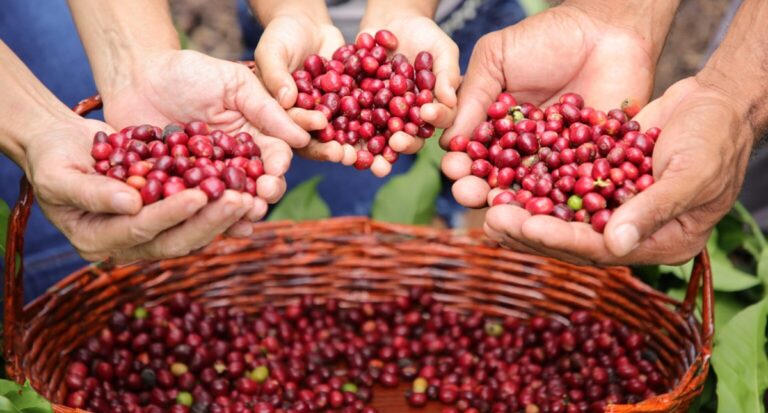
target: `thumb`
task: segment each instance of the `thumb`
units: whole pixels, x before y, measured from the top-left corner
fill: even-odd
[[[242,65],[239,69],[245,81],[241,82],[242,87],[238,89],[238,107],[249,123],[257,127],[260,132],[282,139],[292,147],[297,148],[304,147],[309,143],[310,135],[293,121],[284,109],[273,99],[266,92],[256,76]]]
[[[454,124],[441,137],[440,143],[445,149],[453,137],[460,135],[470,136],[474,128],[486,119],[486,111],[488,106],[496,100],[497,96],[501,93],[505,83],[502,68],[497,65],[501,60],[494,55],[499,52],[501,42],[496,32],[481,38],[474,50],[465,76],[458,92],[458,109]]]
[[[664,175],[645,190],[632,198],[619,208],[615,212],[609,221],[604,232],[606,247],[615,256],[622,257],[628,254],[638,247],[640,243],[654,234],[657,230],[676,218],[690,208],[696,197],[703,189],[698,177],[692,174],[682,172]]]
[[[290,71],[289,60],[282,45],[278,42],[270,41],[260,41],[256,49],[254,56],[257,63],[258,69],[265,86],[270,93],[283,108],[287,109],[293,107],[297,99],[298,91]]]
[[[54,179],[53,185],[42,184],[40,196],[55,204],[71,206],[78,209],[95,213],[124,214],[133,215],[138,213],[142,207],[141,196],[137,190],[120,181],[101,175],[76,172],[67,172],[69,173],[57,174]]]

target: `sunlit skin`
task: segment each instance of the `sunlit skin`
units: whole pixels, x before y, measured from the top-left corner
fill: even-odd
[[[328,124],[320,112],[293,108],[298,93],[290,74],[302,65],[307,56],[314,54],[330,57],[336,49],[344,44],[341,34],[331,23],[324,2],[266,1],[253,1],[252,5],[261,21],[266,27],[255,53],[260,75],[269,91],[291,115],[295,122],[307,130],[321,130]],[[401,6],[379,1],[370,1],[361,25],[361,32],[372,34],[381,29],[391,30],[399,40],[397,52],[402,53],[412,62],[419,51],[429,51],[436,57],[433,70],[437,77],[435,92],[436,102],[422,106],[421,115],[425,121],[442,128],[450,126],[455,116],[457,99],[456,92],[460,79],[458,63],[458,48],[431,18],[437,2],[431,1],[398,2]],[[335,141],[326,143],[313,141],[306,147],[297,152],[307,158],[353,165],[357,159],[357,151],[352,145],[342,145]],[[416,152],[423,146],[424,140],[398,131],[389,141],[390,146],[398,152],[410,154]],[[387,176],[391,171],[391,164],[379,155],[374,158],[371,170],[376,176]],[[407,34],[414,31],[421,33],[417,39]],[[387,11],[382,13],[383,5]]]

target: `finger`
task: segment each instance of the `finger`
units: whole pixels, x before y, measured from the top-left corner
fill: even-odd
[[[269,203],[274,203],[281,199],[286,190],[286,183],[284,178],[267,175],[263,175],[257,179],[257,196]]]
[[[561,259],[572,262],[585,263],[589,261],[599,263],[610,263],[615,262],[615,258],[606,249],[602,235],[594,231],[589,224],[577,222],[566,222],[551,216],[538,215],[529,217],[519,224],[519,228],[511,228],[511,224],[505,228],[510,230],[510,236],[525,241],[527,245],[533,245],[537,246],[548,255],[554,255]],[[495,217],[494,225],[503,226],[504,224],[499,221],[499,217]]]
[[[91,253],[99,251],[112,251],[131,247],[148,242],[156,237],[159,233],[177,225],[191,217],[206,205],[208,201],[206,196],[202,191],[195,189],[183,191],[161,201],[142,207],[140,212],[135,215],[88,215],[83,218],[76,227],[70,237],[78,249],[86,253]]]
[[[245,219],[251,222],[257,222],[263,219],[267,213],[269,208],[266,200],[255,196],[253,206],[247,213],[246,211]]]
[[[320,46],[318,54],[322,56],[330,56],[339,48],[345,44],[344,36],[340,30],[335,25],[324,25],[321,27],[322,43]]]
[[[137,190],[120,181],[100,175],[83,173],[78,171],[57,172],[47,171],[35,176],[34,180],[36,193],[51,204],[72,206],[80,210],[98,213],[121,214],[135,215],[141,210],[142,206],[141,196]]]
[[[462,178],[455,182],[452,187],[452,192],[454,197],[458,203],[467,207],[475,208],[479,208],[486,205],[487,194],[491,189],[489,185],[484,179],[470,175]]]
[[[195,250],[207,245],[217,236],[223,233],[242,218],[245,213],[252,207],[253,198],[249,195],[227,189],[222,197],[208,205],[183,224],[165,231],[151,241],[120,252],[115,258],[119,262],[123,262],[144,259],[156,259],[177,257],[186,255]]]
[[[495,32],[487,35],[480,39],[473,52],[469,65],[458,94],[458,108],[454,124],[442,135],[440,143],[445,148],[453,137],[457,135],[470,135],[475,127],[486,119],[486,111],[488,106],[494,102],[505,86],[505,80],[498,55],[499,33]]]
[[[589,224],[577,222],[567,222],[551,216],[543,215],[534,215],[524,220],[519,230],[515,234],[521,242],[536,250],[541,254],[580,265],[591,264],[606,264],[615,262],[615,258],[606,250],[603,238],[599,233],[595,232]]]
[[[323,129],[327,126],[328,122],[326,118],[321,112],[313,110],[309,110],[298,108],[290,108],[288,113],[295,123],[305,130],[310,131]]]
[[[350,166],[354,164],[357,159],[357,149],[351,145],[346,144],[342,145],[343,151],[343,155],[341,161],[342,165]]]
[[[264,41],[260,41],[254,53],[255,60],[258,66],[260,75],[266,87],[272,95],[283,108],[287,109],[294,106],[298,93],[296,85],[290,72],[290,60],[284,45],[282,43],[265,38]]]
[[[317,141],[313,141],[307,146],[296,151],[304,158],[321,161],[336,162],[337,163],[342,161],[345,151],[342,145],[335,141],[323,143]]]
[[[420,107],[420,114],[423,120],[439,128],[446,128],[452,125],[456,115],[456,109],[440,103],[428,103]]]
[[[456,93],[461,79],[459,63],[459,48],[454,42],[448,39],[450,43],[450,47],[440,51],[435,58],[433,68],[436,78],[435,91],[435,95],[438,101],[444,105],[451,108],[455,108],[457,103],[457,97]]]
[[[500,193],[505,192],[505,190],[500,188],[493,188],[488,192],[487,199],[487,204],[490,206],[495,198],[495,197],[499,195]]]
[[[514,240],[501,233],[493,230],[486,222],[483,227],[485,234],[492,240],[496,242],[500,245],[505,248],[524,253],[534,255],[541,255],[537,251],[529,247],[524,244]]]
[[[283,176],[289,168],[293,154],[292,150],[288,144],[280,139],[265,135],[257,134],[254,140],[261,150],[261,156],[264,166],[264,170],[266,174],[278,177]]]
[[[412,136],[404,132],[400,131],[395,133],[390,137],[389,144],[392,149],[399,153],[410,154],[416,153],[422,147],[424,143],[422,138]]]
[[[370,169],[374,175],[378,177],[382,177],[386,176],[390,174],[392,170],[392,166],[382,155],[378,155],[374,157],[373,163],[370,168]]]
[[[448,152],[443,157],[441,161],[441,168],[444,174],[451,180],[456,181],[466,176],[470,175],[472,160],[466,153],[460,152]]]
[[[235,101],[236,109],[243,113],[248,122],[257,127],[261,132],[284,140],[292,147],[297,148],[304,147],[309,143],[310,137],[309,133],[294,122],[280,105],[266,92],[256,76],[250,70],[243,66],[239,66],[237,72],[241,79]]]
[[[486,223],[488,227],[499,234],[504,243],[520,247],[524,247],[527,252],[542,256],[546,256],[580,264],[585,264],[587,261],[571,254],[553,248],[537,239],[531,239],[525,231],[526,226],[536,227],[536,223],[538,219],[544,218],[557,219],[549,216],[533,216],[523,208],[513,205],[501,205],[490,208],[486,215]],[[570,225],[566,221],[557,220],[557,224]],[[529,222],[534,222],[533,226]]]
[[[688,209],[699,193],[707,189],[698,182],[699,177],[685,173],[679,174],[668,174],[662,175],[661,179],[629,200],[615,211],[604,231],[606,247],[614,255],[618,257],[624,257],[638,247],[642,241],[652,235],[655,231],[674,219]]]
[[[240,220],[227,229],[225,233],[229,236],[236,238],[245,238],[250,236],[253,232],[253,223],[246,220]]]

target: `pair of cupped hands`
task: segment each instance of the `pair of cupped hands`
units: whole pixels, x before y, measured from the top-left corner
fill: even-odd
[[[267,27],[255,52],[256,74],[242,64],[215,59],[193,51],[170,50],[148,52],[132,70],[128,87],[102,94],[106,123],[86,119],[41,126],[27,151],[27,171],[46,216],[65,233],[83,258],[94,261],[110,257],[120,262],[181,256],[204,246],[223,233],[237,237],[250,236],[253,226],[286,191],[285,175],[295,149],[304,157],[353,164],[355,153],[334,142],[323,144],[311,140],[308,131],[322,129],[327,122],[321,113],[293,108],[297,93],[291,74],[310,53],[328,56],[345,41],[337,28],[297,16],[275,18]],[[674,263],[687,260],[701,249],[714,225],[737,197],[752,140],[752,131],[743,125],[727,96],[702,77],[682,80],[635,116],[644,128],[659,126],[663,131],[654,151],[655,184],[616,210],[603,235],[595,232],[586,224],[565,222],[549,216],[533,216],[519,207],[505,205],[489,208],[484,231],[503,246],[583,264]],[[560,6],[483,37],[476,45],[465,77],[460,77],[457,46],[432,20],[422,16],[404,16],[362,27],[365,33],[387,28],[400,39],[398,50],[412,60],[419,51],[428,50],[435,58],[436,102],[422,107],[422,118],[440,128],[446,128],[440,142],[443,147],[457,134],[470,135],[474,127],[485,119],[485,110],[502,90],[510,92],[519,100],[545,106],[567,91],[581,94],[590,106],[607,111],[629,96],[647,103],[656,66],[645,40],[628,30],[619,28],[575,8]],[[257,196],[227,190],[223,197],[209,204],[204,193],[193,188],[143,208],[139,193],[122,182],[92,173],[91,140],[96,131],[111,132],[126,126],[147,123],[156,125],[201,120],[228,133],[249,131],[261,148],[266,174],[258,179]],[[443,158],[442,171],[455,182],[452,192],[461,204],[472,207],[487,206],[490,188],[482,179],[470,175],[467,154],[449,153]],[[398,152],[415,153],[424,141],[400,133],[390,143]],[[376,160],[371,170],[380,177],[389,173],[387,161]]]

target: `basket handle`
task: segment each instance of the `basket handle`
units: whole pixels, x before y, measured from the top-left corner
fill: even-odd
[[[23,262],[24,236],[34,199],[32,187],[26,177],[22,177],[20,183],[20,191],[19,198],[11,212],[7,235],[7,240],[5,256],[4,291],[3,347],[8,377],[21,384],[25,379],[21,363],[23,351],[24,320],[23,315]],[[74,112],[82,116],[101,107],[102,103],[100,96],[96,95],[80,102],[73,108]]]
[[[698,291],[701,287],[702,305],[701,317],[703,347],[705,353],[705,357],[708,359],[714,334],[714,300],[713,277],[711,269],[710,260],[706,247],[695,259],[685,298],[681,306],[681,314],[686,318],[693,317],[697,302]]]

